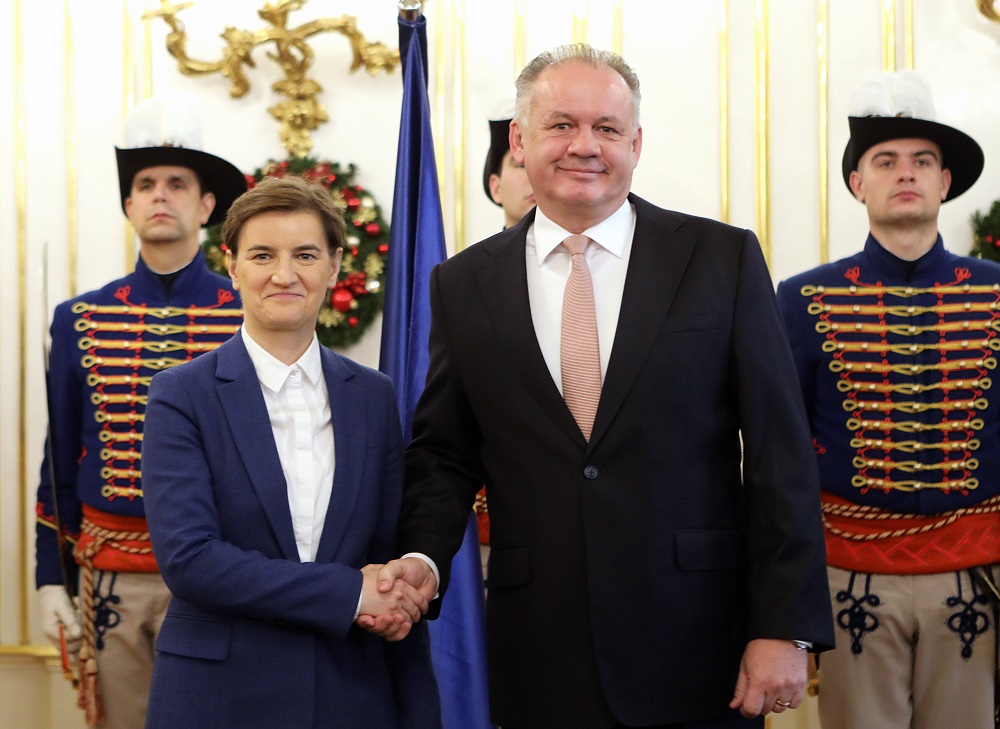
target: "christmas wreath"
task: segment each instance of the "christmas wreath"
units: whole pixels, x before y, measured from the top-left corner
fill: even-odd
[[[352,163],[344,169],[337,163],[306,157],[289,159],[281,162],[272,160],[265,166],[246,176],[250,188],[266,177],[297,175],[327,187],[336,205],[343,211],[347,227],[346,242],[338,281],[320,311],[317,326],[318,339],[324,346],[340,348],[350,346],[359,340],[383,306],[389,226],[383,218],[381,209],[370,193],[354,182],[357,167]],[[203,248],[211,268],[222,275],[228,275],[220,225],[209,228]]]
[[[971,217],[971,224],[973,231],[973,247],[971,252],[973,256],[1000,262],[1000,199],[992,203],[988,213],[984,215],[981,211],[975,211]]]

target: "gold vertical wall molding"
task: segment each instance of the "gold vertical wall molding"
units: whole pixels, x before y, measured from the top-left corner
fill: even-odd
[[[77,274],[78,244],[78,207],[77,192],[78,178],[77,155],[77,142],[76,85],[72,14],[70,8],[70,0],[64,0],[64,65],[65,153],[67,196],[67,263],[69,270],[69,287],[70,297],[75,297],[78,292]],[[49,302],[44,301],[46,317],[48,312]]]
[[[730,177],[729,109],[729,29],[728,25],[729,9],[728,0],[719,0],[718,12],[719,30],[718,36],[719,50],[719,100],[720,110],[719,114],[720,126],[720,220],[726,224],[730,221],[730,203],[729,199]]]
[[[465,0],[455,0],[454,36],[455,54],[455,76],[454,87],[457,93],[453,103],[454,119],[453,137],[454,143],[455,216],[455,229],[456,251],[464,249],[467,245],[466,236],[465,213],[466,190],[465,179],[466,145],[466,92],[467,66]]]
[[[26,139],[26,68],[24,56],[24,21],[22,0],[13,0],[14,111],[14,145],[17,269],[18,311],[17,315],[18,357],[18,455],[17,506],[18,540],[22,547],[19,553],[18,584],[17,589],[20,618],[19,643],[26,646],[30,641],[28,618],[28,571],[26,551],[28,510],[26,497],[27,479],[27,349],[26,345],[27,323],[27,280],[26,276],[27,258],[27,162]],[[3,594],[11,594],[8,589]]]
[[[915,61],[914,38],[914,25],[913,0],[904,0],[904,40],[905,60],[906,70],[913,70]]]
[[[129,0],[122,0],[122,27],[123,47],[122,64],[123,68],[122,85],[122,115],[123,125],[130,112],[135,94],[133,41],[132,36],[132,22],[129,11]],[[125,225],[124,241],[125,271],[131,271],[134,266],[136,257],[135,246],[135,235],[130,221],[126,220]]]
[[[588,22],[589,4],[587,0],[576,0],[574,6],[572,21],[572,43],[587,43],[589,33]]]
[[[435,33],[434,38],[435,44],[434,103],[435,117],[438,122],[434,137],[438,139],[444,139],[444,129],[446,122],[446,65],[444,61],[445,57],[446,41],[444,30],[446,23],[435,14]],[[439,197],[442,202],[442,216],[445,212],[443,203],[447,198],[444,172],[445,166],[444,144],[434,144],[435,163],[438,174]],[[450,7],[450,3],[443,3],[442,8],[442,16],[446,7]]]
[[[896,69],[896,35],[895,31],[896,19],[896,9],[895,0],[883,0],[882,5],[883,60],[883,70],[889,72],[894,72]]]
[[[141,98],[146,99],[151,97],[153,93],[152,89],[153,67],[152,36],[152,18],[148,18],[143,23],[142,52],[142,57],[143,61],[142,66],[143,71],[141,82]],[[144,17],[149,10],[149,0],[144,3]]]
[[[756,222],[757,232],[766,261],[770,264],[771,253],[770,238],[769,175],[769,90],[768,86],[769,64],[768,60],[769,48],[769,13],[768,0],[755,0],[754,34],[755,38],[755,62],[754,66],[755,84],[755,156],[756,178],[755,194],[756,200]]]
[[[817,53],[818,75],[818,121],[819,181],[819,254],[821,263],[826,263],[830,261],[829,242],[829,101],[828,90],[829,68],[829,0],[817,0]]]
[[[526,64],[525,35],[525,0],[516,0],[514,7],[514,78],[516,79]]]

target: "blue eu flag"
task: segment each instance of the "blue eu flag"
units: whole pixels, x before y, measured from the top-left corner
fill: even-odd
[[[404,85],[391,225],[380,361],[380,370],[389,375],[395,383],[405,439],[410,439],[414,409],[424,386],[429,363],[427,346],[430,328],[429,280],[432,267],[445,258],[444,232],[429,113],[426,37],[426,20],[422,16],[415,20],[399,19],[399,46]],[[490,729],[483,621],[483,592],[477,533],[472,513],[462,547],[453,560],[449,588],[443,601],[439,618],[429,623],[433,664],[440,690],[444,729]]]

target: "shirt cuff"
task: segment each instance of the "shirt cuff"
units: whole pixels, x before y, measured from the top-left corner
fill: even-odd
[[[434,561],[425,554],[417,552],[411,552],[403,555],[400,559],[413,558],[418,559],[426,563],[433,573],[435,580],[435,593],[432,599],[436,599],[440,596],[439,589],[441,583],[439,571]]]

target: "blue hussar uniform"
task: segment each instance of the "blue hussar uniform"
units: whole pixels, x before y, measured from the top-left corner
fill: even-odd
[[[844,569],[887,574],[923,574],[967,568],[1000,560],[1000,416],[1000,387],[993,386],[1000,349],[1000,264],[949,254],[939,237],[933,248],[916,262],[901,261],[870,236],[862,253],[793,277],[779,286],[778,295],[801,379],[819,463],[826,516],[828,563]]]
[[[956,255],[944,249],[941,238],[917,262],[898,259],[870,235],[861,253],[793,277],[779,285],[778,296],[802,386],[819,465],[832,602],[837,628],[837,655],[820,663],[820,716],[831,706],[831,726],[861,726],[856,723],[840,723],[844,704],[855,706],[852,715],[875,726],[910,726],[908,714],[925,712],[924,697],[941,693],[940,676],[930,676],[929,663],[948,676],[959,708],[977,704],[956,690],[960,685],[991,704],[992,669],[996,616],[982,574],[1000,559],[1000,385],[996,380],[1000,346],[1000,264]],[[926,649],[907,659],[893,650],[918,639]],[[957,707],[956,725],[979,726],[965,717]],[[926,613],[910,607],[911,599],[932,606]],[[910,680],[914,698],[895,692]],[[924,623],[914,616],[933,615]]]
[[[75,546],[76,562],[83,567],[82,589],[85,617],[85,641],[91,624],[95,632],[89,636],[100,651],[105,632],[117,624],[114,578],[120,572],[155,573],[157,569],[149,544],[143,509],[141,466],[143,422],[149,383],[154,374],[214,349],[238,331],[242,318],[238,297],[229,280],[210,271],[201,252],[183,270],[164,278],[153,273],[140,258],[133,273],[57,306],[52,322],[48,385],[51,415],[50,434],[52,463],[47,452],[41,471],[37,509],[37,585],[57,584],[62,581],[54,508],[58,503],[59,521],[67,542]],[[96,571],[101,584],[91,584]]]
[[[38,494],[37,585],[57,584],[62,581],[55,528],[51,474],[55,473],[60,522],[70,541],[77,543],[84,509],[99,516],[142,518],[141,453],[143,422],[148,386],[153,374],[216,348],[238,330],[242,317],[238,297],[229,280],[210,271],[201,253],[170,282],[168,295],[164,282],[139,259],[134,273],[57,306],[52,323],[48,386],[52,413],[51,432],[53,463],[44,462]]]

